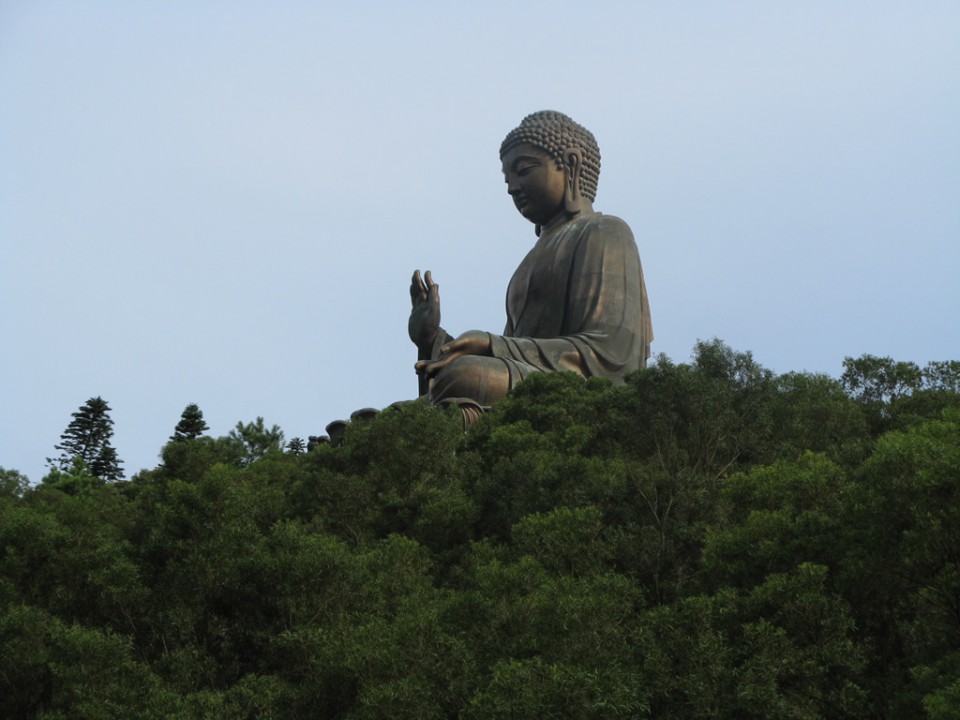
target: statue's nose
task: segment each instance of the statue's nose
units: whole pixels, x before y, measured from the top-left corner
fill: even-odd
[[[511,196],[515,195],[520,191],[520,187],[515,178],[510,178],[506,180],[507,184],[507,191]]]

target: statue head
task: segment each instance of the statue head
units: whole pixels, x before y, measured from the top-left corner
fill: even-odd
[[[501,159],[511,150],[522,144],[532,145],[545,151],[556,161],[558,169],[568,171],[573,186],[570,191],[586,198],[591,204],[595,199],[600,169],[600,153],[598,145],[592,133],[562,113],[548,110],[533,113],[525,117],[517,128],[508,133],[501,145],[500,152]]]

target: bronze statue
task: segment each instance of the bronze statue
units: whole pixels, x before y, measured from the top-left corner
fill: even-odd
[[[600,152],[593,134],[560,112],[542,111],[527,116],[505,139],[499,149],[507,190],[519,212],[536,226],[537,242],[514,273],[506,294],[507,324],[502,336],[471,329],[455,339],[440,327],[440,294],[430,272],[413,274],[411,289],[412,308],[408,328],[411,340],[417,345],[420,394],[436,404],[456,404],[463,411],[465,423],[473,422],[482,411],[503,398],[512,387],[529,373],[541,371],[573,371],[585,377],[598,376],[620,381],[626,374],[645,365],[653,336],[649,309],[638,251],[630,228],[620,219],[593,211],[600,166]]]

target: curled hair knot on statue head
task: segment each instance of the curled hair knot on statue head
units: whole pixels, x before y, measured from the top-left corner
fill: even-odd
[[[567,161],[563,153],[573,150],[579,150],[582,156],[582,167],[580,173],[580,191],[591,203],[595,200],[600,170],[600,151],[596,140],[591,132],[564,114],[556,111],[545,110],[530,114],[521,121],[520,125],[509,133],[501,144],[500,153],[501,158],[510,150],[521,144],[529,144],[540,148],[554,157],[558,164],[558,168],[563,168]]]

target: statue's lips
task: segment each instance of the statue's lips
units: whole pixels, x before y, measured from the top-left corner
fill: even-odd
[[[514,203],[518,210],[522,210],[526,206],[529,204],[529,200],[524,196],[518,195],[514,197]]]

